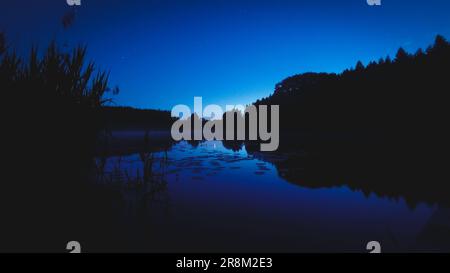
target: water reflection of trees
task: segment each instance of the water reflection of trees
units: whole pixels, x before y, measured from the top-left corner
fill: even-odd
[[[286,137],[280,142],[284,144],[278,152],[262,153],[257,150],[255,145],[245,146],[249,153],[262,160],[273,163],[277,170],[279,176],[289,182],[311,188],[316,188],[346,186],[353,190],[361,191],[367,196],[373,193],[380,197],[385,197],[397,200],[403,197],[410,207],[415,207],[419,202],[436,203],[446,206],[450,206],[450,201],[448,177],[443,166],[436,165],[432,159],[424,154],[418,153],[413,157],[378,140],[365,136],[348,135],[346,140],[338,140],[333,136],[329,136],[332,140],[322,140],[327,137],[312,135],[308,137]]]

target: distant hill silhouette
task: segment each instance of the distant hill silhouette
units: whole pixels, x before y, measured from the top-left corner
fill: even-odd
[[[102,117],[105,125],[108,130],[169,130],[176,119],[171,117],[170,111],[142,109],[138,109],[130,107],[116,107],[106,106],[101,108]]]

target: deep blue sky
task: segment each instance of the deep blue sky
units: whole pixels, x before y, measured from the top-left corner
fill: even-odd
[[[365,63],[383,56],[395,54],[399,45],[410,51],[431,44],[438,33],[450,38],[450,0],[382,0],[382,7],[369,7],[364,0],[272,0],[139,0],[82,0],[82,6],[77,8],[75,21],[69,29],[62,28],[61,17],[70,9],[64,0],[0,0],[0,30],[5,31],[10,42],[21,52],[28,49],[32,43],[44,46],[52,39],[71,46],[81,43],[88,45],[89,56],[102,68],[111,70],[111,86],[118,85],[122,92],[115,98],[116,104],[145,108],[171,109],[175,104],[192,104],[194,96],[204,96],[204,103],[227,104],[239,103],[245,104],[272,93],[276,83],[288,76],[309,71],[320,72],[339,72],[361,60]]]

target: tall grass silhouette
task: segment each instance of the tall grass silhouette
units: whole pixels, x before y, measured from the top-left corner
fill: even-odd
[[[37,97],[50,98],[50,96],[62,102],[71,103],[93,108],[102,106],[111,99],[104,99],[105,92],[112,90],[108,86],[109,73],[105,71],[96,71],[94,62],[86,62],[86,47],[80,46],[69,52],[63,52],[59,50],[55,42],[52,42],[42,57],[39,57],[38,51],[36,47],[32,48],[28,61],[18,56],[15,52],[11,52],[7,50],[4,34],[0,34],[0,54],[2,54],[0,64],[1,81],[2,87],[11,92],[18,92]]]
[[[2,227],[2,234],[10,234],[4,238],[0,238],[3,243],[1,249],[36,251],[64,251],[66,240],[90,240],[92,249],[106,248],[115,243],[116,231],[111,228],[117,220],[120,203],[120,198],[113,192],[100,188],[92,183],[90,176],[98,136],[103,127],[101,107],[112,100],[106,93],[116,94],[119,90],[108,86],[109,72],[97,69],[95,63],[87,60],[87,51],[85,46],[80,46],[68,51],[62,51],[53,41],[44,51],[32,46],[29,56],[21,57],[6,40],[5,35],[0,34],[0,89],[3,105],[2,109],[4,154],[7,159],[3,164],[5,178],[9,177],[3,184],[1,201],[6,222]]]

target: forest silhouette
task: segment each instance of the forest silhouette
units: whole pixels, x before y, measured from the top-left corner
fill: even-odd
[[[450,62],[450,45],[443,36],[438,35],[433,45],[424,50],[420,49],[414,54],[407,53],[403,48],[399,49],[394,59],[388,57],[382,58],[377,62],[373,61],[364,66],[359,60],[354,68],[346,70],[339,74],[317,73],[305,73],[290,77],[277,84],[274,93],[269,97],[256,101],[255,105],[264,104],[271,105],[278,104],[282,110],[281,128],[285,130],[340,130],[373,129],[388,130],[392,132],[409,130],[414,131],[426,130],[428,134],[434,134],[443,133],[448,114],[446,103],[448,88],[448,69]]]

